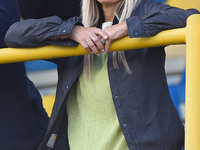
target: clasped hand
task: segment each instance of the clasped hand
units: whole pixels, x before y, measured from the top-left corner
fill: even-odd
[[[69,38],[76,41],[82,45],[85,49],[88,52],[94,54],[98,56],[100,55],[100,52],[102,52],[106,55],[109,51],[110,46],[112,42],[112,41],[116,40],[128,35],[127,26],[126,27],[126,22],[124,22],[122,23],[108,27],[103,30],[100,29],[95,27],[84,27],[76,25],[73,29],[71,33],[69,34]]]

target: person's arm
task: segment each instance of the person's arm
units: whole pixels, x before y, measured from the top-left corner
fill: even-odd
[[[53,17],[49,17],[40,19],[28,19],[21,22],[17,22],[12,25],[9,29],[5,36],[5,43],[10,47],[20,48],[23,47],[39,47],[44,46],[50,44],[46,41],[51,37],[57,37],[57,36],[69,34],[72,30],[75,24],[82,25],[79,17],[75,17],[70,19],[66,21],[62,21],[58,16],[51,16]],[[76,46],[77,44],[73,45]]]
[[[35,118],[37,127],[37,136],[40,142],[42,142],[43,138],[44,138],[46,133],[49,120],[49,118],[46,111],[43,106],[42,99],[42,98],[39,92],[32,81],[27,77],[26,76],[27,91],[28,89],[29,99]]]
[[[133,16],[127,19],[126,21],[128,30],[128,34],[130,38],[135,37],[144,37],[153,36],[160,32],[164,30],[179,28],[185,27],[186,25],[186,21],[189,16],[193,14],[198,14],[199,12],[198,10],[192,9],[185,10],[160,3],[153,0],[145,0],[144,3],[140,9],[142,9],[144,13],[138,16]]]
[[[0,48],[7,47],[4,41],[4,37],[8,29],[11,25],[12,24],[17,21],[19,21],[19,15],[17,7],[17,2],[14,0],[9,0],[3,1],[5,0],[0,0],[0,21],[1,19],[0,24],[0,31],[1,29],[0,36]]]
[[[125,20],[126,21],[116,25],[108,27],[105,30],[109,37],[109,40],[106,41],[105,49],[107,52],[113,40],[119,39],[125,36],[129,36],[130,38],[137,37],[146,37],[153,36],[160,32],[164,30],[179,28],[187,26],[186,25],[186,21],[187,19],[190,15],[199,13],[197,10],[193,9],[185,10],[173,7],[157,2],[153,0],[143,0],[136,10],[134,12],[139,8],[140,13],[140,15],[134,15]]]
[[[17,0],[20,14],[21,18],[26,19],[35,18],[33,19],[40,18],[41,13],[45,10],[41,9],[46,6],[45,5],[48,3],[48,0]]]
[[[82,27],[81,19],[80,17],[76,17],[66,20],[68,21],[63,21],[57,16],[51,16],[53,17],[49,17],[40,19],[28,19],[21,22],[14,23],[9,29],[7,33],[6,32],[5,40],[6,44],[10,47],[20,48],[23,47],[38,47],[45,46],[50,44],[54,44],[54,42],[57,46],[59,42],[63,47],[62,42],[62,40],[65,40],[65,44],[67,44],[66,40],[69,41],[71,40],[70,45],[64,45],[67,46],[75,46],[79,43],[89,52],[92,52],[97,55],[99,54],[99,50],[103,50],[104,49],[104,45],[103,44],[98,36],[103,37],[105,41],[108,37],[106,33],[102,30],[97,28],[90,28]],[[72,42],[72,40],[76,41],[78,43]],[[56,42],[54,41],[57,40]]]

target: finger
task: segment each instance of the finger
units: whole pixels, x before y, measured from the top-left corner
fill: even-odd
[[[83,47],[88,53],[94,53],[92,51],[86,42],[85,41],[80,43]]]
[[[109,39],[108,34],[103,30],[99,29],[94,31],[95,34],[100,36],[101,37],[105,40],[108,40]]]
[[[104,54],[105,52],[105,46],[106,42],[103,38],[99,36],[100,37],[98,37],[103,45],[103,49],[101,50]]]
[[[101,37],[99,35],[99,38],[103,45],[104,44],[105,46],[106,41]]]
[[[94,43],[95,44],[97,49],[103,52],[104,52],[104,45],[101,41],[99,37],[93,32],[90,31],[91,35],[91,38]]]
[[[111,42],[110,40],[107,40],[105,44],[105,50],[104,54],[107,54],[108,53],[110,48]]]
[[[92,52],[94,54],[98,56],[100,55],[99,51],[95,44],[94,43],[91,39],[87,39],[89,40],[86,40],[87,45],[88,45]]]

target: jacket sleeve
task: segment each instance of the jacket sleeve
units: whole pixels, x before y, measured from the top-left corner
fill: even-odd
[[[181,28],[186,26],[186,21],[187,19],[190,15],[199,13],[198,11],[194,9],[190,9],[186,10],[181,9],[157,2],[153,0],[143,0],[131,17],[126,20],[129,36],[130,38],[137,37],[146,37],[155,35],[160,32],[164,30],[172,29],[177,28]]]
[[[27,90],[28,90],[30,105],[31,103],[32,110],[34,114],[36,122],[37,128],[37,133],[38,139],[39,139],[41,143],[43,139],[44,138],[46,133],[49,120],[49,118],[46,111],[44,107],[43,108],[42,98],[39,92],[32,81],[27,77],[26,78]]]
[[[20,48],[21,47],[39,47],[47,45],[49,45],[47,41],[50,37],[58,35],[69,34],[72,30],[75,24],[81,25],[81,18],[77,17],[75,17],[71,18],[66,21],[62,21],[58,16],[50,16],[52,17],[48,17],[40,19],[28,19],[21,22],[17,22],[15,23],[11,26],[6,34],[5,39],[4,39],[6,44],[10,47]]]
[[[43,7],[47,6],[45,7],[47,7],[48,2],[49,4],[48,0],[17,0],[20,14],[20,16],[24,19],[35,18],[33,19],[37,18],[41,18],[40,15],[43,11]]]
[[[5,0],[0,0],[0,48],[7,47],[4,41],[4,38],[7,31],[10,26],[15,22],[19,21],[19,14],[17,4],[18,3],[14,0],[9,0],[3,1]]]

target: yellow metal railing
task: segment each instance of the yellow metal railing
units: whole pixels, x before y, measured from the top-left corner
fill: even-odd
[[[49,46],[42,47],[36,48],[19,48],[21,49],[15,48],[5,48],[0,50],[0,64],[7,63],[18,62],[34,60],[44,59],[48,59],[62,57],[67,57],[72,56],[83,55],[88,54],[80,44],[76,47],[65,47],[49,45]],[[130,39],[129,37],[125,37],[119,40],[113,42],[110,48],[110,51],[117,51],[122,50],[137,49],[151,47],[161,46],[175,44],[180,44],[185,43],[185,38],[186,30],[187,29],[184,28],[180,29],[176,29],[172,30],[164,31],[155,36],[151,37],[143,38],[136,38]]]
[[[185,128],[186,132],[185,137],[185,144],[186,150],[200,150],[200,15],[192,15],[192,16],[188,18],[187,23],[186,46],[186,117]]]
[[[187,27],[185,28],[175,29],[161,32],[155,36],[151,37],[143,38],[135,38],[131,39],[127,37],[113,42],[111,46],[110,51],[116,51],[133,49],[137,49],[151,47],[155,47],[169,45],[186,43],[186,104],[185,137],[185,150],[200,150],[200,15],[195,14],[189,17],[187,21]],[[88,54],[80,44],[76,47],[60,47],[50,45],[52,46],[48,46],[37,48],[19,48],[21,49],[13,48],[6,48],[0,50],[0,64],[16,62],[44,59],[48,59],[73,56],[82,55]]]

